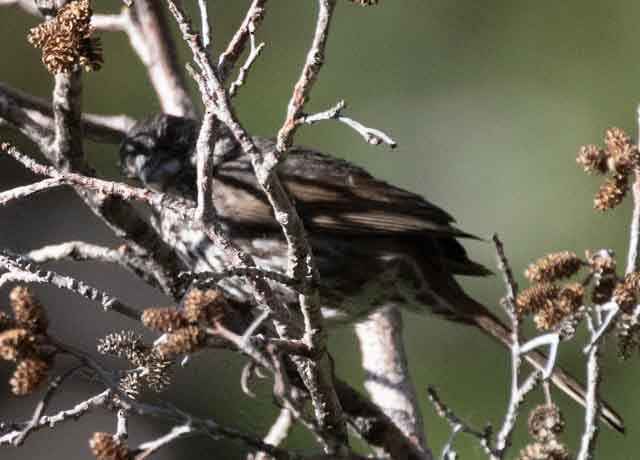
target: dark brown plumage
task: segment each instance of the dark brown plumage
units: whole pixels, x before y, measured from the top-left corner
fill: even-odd
[[[453,226],[454,220],[448,213],[421,197],[375,178],[363,169],[344,161],[307,148],[293,147],[278,172],[306,226],[320,274],[322,303],[330,322],[355,322],[389,302],[423,308],[452,320],[476,326],[507,346],[510,342],[510,333],[507,327],[485,307],[466,295],[455,279],[455,275],[483,276],[490,273],[485,267],[470,260],[457,238],[475,238]],[[213,187],[216,212],[235,242],[252,254],[261,267],[285,271],[286,246],[267,200],[257,184],[250,161],[226,133],[222,133],[215,147],[217,156],[223,159],[216,168]],[[134,127],[121,149],[121,162],[127,175],[140,179],[147,186],[175,192],[195,200],[195,174],[192,155],[198,128],[193,121],[162,115],[141,122]],[[229,263],[221,252],[202,235],[172,227],[173,232],[182,232],[179,248],[193,270],[221,270]],[[550,380],[574,399],[584,404],[584,391],[581,385],[558,368]],[[244,283],[235,280],[223,285],[227,295],[240,302],[250,302],[251,296]],[[623,430],[621,418],[606,405],[602,414],[607,423],[619,430]],[[547,361],[542,354],[533,352],[526,359],[539,369]],[[256,145],[263,150],[275,148],[272,140],[255,137]],[[295,296],[288,293],[291,304],[295,303]]]

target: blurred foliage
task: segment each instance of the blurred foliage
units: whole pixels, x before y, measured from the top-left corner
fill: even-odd
[[[378,8],[361,9],[343,0],[338,7],[328,49],[327,61],[307,109],[322,110],[344,97],[354,118],[391,133],[401,144],[395,151],[371,147],[343,126],[328,122],[300,130],[298,141],[365,165],[376,175],[427,197],[456,215],[461,227],[484,237],[499,231],[518,274],[527,262],[546,252],[565,249],[581,253],[587,248],[612,247],[622,258],[626,253],[629,203],[605,216],[592,211],[592,196],[599,182],[582,174],[573,161],[580,144],[600,143],[604,129],[615,124],[634,134],[640,70],[634,60],[640,4],[632,1],[569,0],[561,2],[442,0],[383,0]],[[481,426],[488,420],[499,424],[507,400],[508,354],[473,330],[410,312],[404,317],[410,360],[423,406],[431,446],[441,448],[449,430],[426,403],[425,386],[433,383],[458,415]],[[237,99],[238,114],[252,133],[273,136],[283,119],[288,98],[310,41],[315,11],[313,1],[273,0],[257,39],[268,44]],[[169,393],[175,403],[239,427],[264,433],[275,413],[266,385],[257,401],[243,397],[237,385],[241,360],[225,353],[212,364],[200,358],[182,372],[179,384]],[[159,110],[143,68],[122,34],[106,33],[102,35],[105,52],[105,69],[85,77],[84,105],[88,111],[126,114],[139,117]],[[39,55],[23,38],[36,19],[10,8],[0,9],[0,80],[45,98],[50,94],[51,79],[39,62]],[[640,405],[634,382],[640,377],[636,357],[621,366],[610,349],[605,371],[604,393],[627,419],[629,435],[625,438],[603,428],[598,457],[614,460],[635,457]],[[215,50],[221,50],[243,16],[248,1],[211,1]],[[354,337],[349,329],[340,329],[331,338],[338,372],[359,386],[361,379]],[[489,305],[496,305],[503,291],[499,277],[465,282],[472,292]],[[178,458],[210,456],[212,442],[188,440],[168,449],[163,458]],[[89,155],[105,176],[117,177],[115,148],[90,144]],[[558,398],[567,415],[570,444],[576,447],[582,421],[582,410],[562,397]],[[576,344],[562,349],[560,361],[579,376],[584,374],[584,360]],[[467,244],[474,258],[494,267],[493,248],[486,242]],[[474,442],[460,439],[460,458],[481,458],[481,452]],[[288,445],[299,449],[309,444],[309,436],[297,428]],[[116,11],[120,2],[111,0],[94,1],[97,12]],[[217,458],[238,458],[226,442],[216,449]],[[521,446],[527,434],[521,426],[516,441]],[[20,451],[8,451],[8,458],[23,458]],[[182,45],[179,54],[185,62],[190,57]],[[12,181],[3,173],[3,189]],[[53,212],[65,203],[52,201]],[[36,435],[28,442],[39,443]]]

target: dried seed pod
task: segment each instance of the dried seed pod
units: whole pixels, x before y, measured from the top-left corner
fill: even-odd
[[[558,295],[557,308],[566,316],[570,315],[577,311],[582,306],[584,297],[584,287],[579,283],[569,283],[563,286]]]
[[[141,316],[142,323],[147,327],[154,330],[162,332],[172,332],[187,325],[187,320],[183,311],[177,309],[172,307],[168,307],[164,308],[149,308],[144,310]]]
[[[28,358],[19,362],[9,382],[13,393],[16,395],[27,395],[34,391],[46,378],[49,366],[46,362],[38,358]]]
[[[631,139],[621,128],[613,127],[606,130],[604,140],[605,146],[608,154],[613,155],[617,155],[621,152],[625,150],[631,143]]]
[[[206,289],[192,288],[185,296],[183,303],[186,317],[189,321],[194,323],[202,321],[206,321],[210,324],[224,316],[230,307],[223,295],[219,290],[213,289]]]
[[[525,276],[532,282],[551,282],[574,275],[581,268],[584,263],[575,253],[566,251],[548,254],[529,265],[525,272]]]
[[[205,344],[205,334],[198,326],[188,326],[172,333],[167,336],[166,341],[156,346],[156,350],[163,359],[172,359],[179,355],[192,353],[202,348]]]
[[[620,174],[615,174],[614,176],[606,180],[601,186],[594,199],[594,209],[603,212],[614,208],[621,203],[629,188],[628,181],[628,175]]]
[[[110,334],[98,341],[97,349],[99,353],[125,359],[137,365],[149,352],[151,348],[145,344],[141,336],[132,331],[123,331]]]
[[[116,438],[111,434],[103,432],[95,432],[89,440],[89,445],[92,453],[97,460],[127,460],[129,455],[128,447],[124,442]]]
[[[623,281],[617,283],[614,288],[612,294],[612,298],[624,312],[630,313],[633,309],[637,302],[636,297],[636,291],[631,287],[623,280]]]
[[[600,275],[611,274],[615,274],[616,268],[616,260],[612,255],[611,251],[605,250],[593,251],[587,250],[586,253],[587,262],[590,268],[590,271],[594,274]]]
[[[601,149],[594,145],[585,145],[580,148],[576,161],[583,169],[587,174],[605,174],[608,170],[607,159],[607,155],[603,149]]]
[[[553,304],[560,290],[558,286],[548,283],[542,283],[524,289],[518,296],[516,300],[516,309],[518,314],[521,315],[533,313],[551,308],[553,308]]]
[[[19,328],[14,328],[0,333],[0,358],[10,361],[14,361],[31,356],[35,353],[35,338],[31,332],[25,329]]]
[[[15,321],[21,327],[29,330],[35,333],[44,333],[48,325],[48,321],[45,310],[40,302],[35,295],[29,288],[22,286],[17,286],[11,290],[9,297]]]
[[[544,443],[536,442],[528,445],[519,452],[518,460],[570,460],[570,455],[568,449],[563,445],[554,440]]]
[[[43,23],[30,30],[27,39],[34,47],[42,49],[42,61],[50,73],[71,73],[79,64],[85,71],[98,70],[103,62],[102,51],[98,39],[92,37],[93,30],[90,23],[92,13],[89,0],[75,0],[60,8],[54,19]]]
[[[618,318],[616,322],[616,331],[618,355],[620,359],[625,360],[629,358],[631,354],[640,350],[640,325],[636,320],[634,315],[623,312]]]
[[[563,432],[565,427],[565,421],[559,407],[553,404],[549,405],[545,404],[536,407],[531,411],[528,420],[528,427],[530,435],[537,441],[544,442],[555,437]]]

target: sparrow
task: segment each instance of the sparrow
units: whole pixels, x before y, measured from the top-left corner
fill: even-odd
[[[486,276],[492,272],[470,258],[459,240],[477,238],[456,227],[452,215],[419,195],[390,184],[371,175],[364,169],[349,162],[307,147],[294,146],[288,151],[285,159],[278,167],[278,173],[304,223],[320,278],[320,296],[324,315],[329,325],[356,323],[390,302],[434,314],[452,321],[474,326],[508,348],[511,343],[511,330],[486,307],[466,294],[455,276]],[[227,233],[241,248],[252,255],[259,267],[284,273],[287,265],[287,245],[267,199],[257,182],[250,159],[237,144],[229,131],[222,127],[213,146],[216,164],[212,180],[213,200],[218,219]],[[147,187],[196,201],[195,147],[199,126],[191,119],[161,114],[141,120],[132,127],[120,147],[120,165],[125,176],[137,180]],[[162,235],[180,254],[187,265],[194,271],[221,271],[234,263],[203,234],[161,214],[155,219]],[[585,388],[562,369],[556,368],[549,379],[556,386],[580,404],[585,405]],[[240,278],[222,281],[220,286],[228,297],[245,305],[253,302],[250,288]],[[608,425],[624,433],[623,420],[607,403],[603,403],[601,417]],[[524,358],[537,369],[545,368],[546,356],[538,351],[531,351]],[[253,141],[261,151],[275,150],[275,140],[256,136]],[[282,286],[281,294],[293,307],[298,297]]]

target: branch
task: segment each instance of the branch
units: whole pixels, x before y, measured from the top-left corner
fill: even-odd
[[[91,410],[97,407],[102,407],[110,401],[112,394],[111,390],[106,390],[98,394],[77,404],[72,409],[64,410],[52,415],[44,415],[40,417],[38,423],[30,431],[37,431],[43,428],[55,428],[58,424],[70,421],[75,421]],[[0,446],[5,445],[14,445],[15,441],[21,434],[22,430],[14,430],[0,436]]]
[[[23,258],[19,256],[13,255],[4,250],[0,252],[0,265],[6,272],[0,276],[0,287],[9,282],[13,282],[47,284],[75,293],[87,299],[101,304],[105,311],[113,311],[130,318],[138,321],[140,317],[140,313],[133,308],[123,303],[118,299],[79,280],[66,276],[60,275],[52,271],[44,271],[33,265]]]
[[[63,382],[81,368],[84,366],[82,365],[78,365],[71,368],[56,378],[50,383],[46,392],[38,403],[31,419],[20,432],[12,441],[12,446],[20,446],[26,439],[30,433],[38,429],[41,425],[41,420],[50,401]],[[0,446],[2,443],[0,439]]]
[[[443,449],[441,457],[443,460],[447,460],[455,453],[453,449],[453,443],[455,435],[460,432],[468,434],[476,438],[487,455],[493,455],[496,453],[491,449],[492,425],[487,425],[483,431],[479,431],[458,417],[440,398],[436,390],[432,385],[427,388],[428,398],[433,405],[438,415],[446,420],[452,430],[452,434]]]
[[[31,195],[39,193],[65,184],[63,180],[59,178],[49,178],[29,185],[17,187],[0,193],[0,206],[4,206],[9,204],[13,201],[25,198]]]
[[[150,441],[140,444],[136,450],[142,452],[134,457],[134,460],[143,460],[149,457],[154,453],[161,448],[182,437],[195,434],[191,424],[185,424],[183,425],[175,426],[165,435],[158,438],[156,440]]]
[[[296,124],[305,124],[310,125],[320,121],[331,120],[336,120],[350,127],[363,137],[366,142],[373,145],[379,145],[385,142],[390,148],[394,149],[397,145],[395,140],[381,130],[370,128],[348,117],[342,115],[342,111],[347,107],[343,99],[333,107],[325,111],[310,115],[302,115],[296,119]]]
[[[224,52],[220,55],[217,67],[219,77],[222,82],[226,81],[229,75],[245,48],[246,44],[250,37],[263,21],[266,10],[266,6],[267,0],[254,0],[249,8],[240,26],[227,46]]]
[[[237,77],[235,81],[230,85],[229,92],[229,97],[235,97],[239,88],[243,86],[245,82],[247,76],[251,68],[257,59],[260,55],[266,43],[263,42],[257,45],[255,43],[255,39],[253,34],[251,34],[251,50],[245,61],[243,65],[240,69]]]
[[[600,364],[601,355],[600,344],[596,341],[591,340],[594,343],[589,350],[587,360],[587,386],[585,400],[585,425],[581,440],[580,448],[576,460],[589,460],[594,458],[598,429],[598,420],[601,409],[601,405],[599,395],[600,379],[601,381]],[[587,324],[592,337],[596,334],[597,326],[597,322],[594,322],[591,316],[587,314]]]
[[[0,118],[5,120],[21,130],[28,128],[30,123],[37,127],[38,132],[31,135],[25,133],[32,141],[39,143],[35,136],[46,137],[51,136],[53,131],[53,110],[50,104],[41,99],[25,93],[0,82]],[[87,138],[97,142],[120,144],[125,137],[127,132],[136,121],[125,115],[108,116],[95,114],[82,114],[82,132]]]
[[[502,305],[511,322],[511,342],[510,346],[511,356],[511,390],[508,408],[502,426],[497,435],[494,452],[491,456],[491,460],[498,460],[503,458],[511,442],[512,435],[519,412],[520,407],[525,398],[542,380],[543,372],[538,370],[533,371],[520,387],[519,379],[523,353],[520,346],[521,324],[515,309],[514,303],[518,288],[504,250],[504,246],[498,235],[494,234],[493,238],[498,259],[498,267],[503,274],[507,295],[503,300]]]
[[[321,68],[324,63],[325,50],[328,37],[331,20],[336,1],[334,0],[318,0],[318,15],[314,37],[303,68],[300,76],[294,88],[293,93],[288,105],[287,114],[286,118],[277,136],[277,148],[279,152],[284,152],[292,145],[293,137],[298,126],[297,119],[302,115],[302,111]]]
[[[251,159],[255,174],[273,209],[275,218],[280,225],[288,244],[288,273],[294,278],[306,282],[317,278],[317,273],[313,265],[312,252],[301,220],[295,209],[274,168],[278,162],[275,152],[261,152],[237,119],[230,104],[229,97],[207,55],[199,36],[193,29],[181,8],[173,0],[168,0],[170,10],[173,14],[201,72],[201,77],[197,78],[207,110],[214,110],[218,119],[227,126],[244,151]],[[322,360],[294,359],[309,391],[320,427],[330,440],[331,444],[330,451],[340,451],[347,441],[347,435],[340,405],[333,387],[330,365],[325,356]],[[305,325],[304,341],[311,351],[319,350],[324,354],[325,340],[322,315],[315,290],[310,290],[310,295],[300,295],[299,299]],[[214,226],[207,226],[204,231],[215,241],[221,236]],[[243,261],[248,266],[253,266],[251,260]]]
[[[35,263],[42,264],[47,262],[67,259],[77,261],[92,261],[115,264],[119,265],[128,270],[140,278],[148,284],[152,286],[160,287],[153,273],[153,267],[149,260],[132,252],[128,247],[122,246],[117,249],[113,249],[80,241],[70,241],[63,243],[45,246],[41,248],[28,252],[26,256]],[[0,205],[2,202],[1,193],[0,195]]]
[[[271,427],[268,433],[263,440],[265,443],[277,446],[281,445],[287,438],[293,426],[295,420],[291,412],[287,408],[281,409],[277,418]],[[269,460],[269,456],[264,452],[259,452],[254,458],[254,460]]]
[[[367,321],[356,324],[355,330],[360,344],[363,368],[365,372],[365,387],[374,401],[396,425],[421,454],[421,459],[431,459],[432,455],[428,447],[422,416],[417,397],[410,375],[402,337],[402,320],[400,311],[392,304],[370,315]]]

